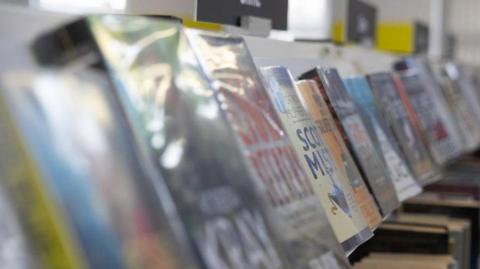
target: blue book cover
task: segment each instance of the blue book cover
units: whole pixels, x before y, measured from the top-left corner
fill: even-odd
[[[382,157],[376,148],[364,122],[360,116],[358,108],[346,91],[345,86],[336,69],[332,68],[324,68],[318,67],[304,74],[300,78],[313,79],[317,82],[322,96],[326,101],[332,113],[337,120],[337,127],[343,132],[346,143],[351,151],[353,156],[365,178],[374,196],[383,216],[387,216],[399,206],[399,201],[395,191],[395,188],[388,172],[387,167]]]
[[[420,193],[421,188],[413,177],[408,166],[405,161],[404,157],[400,151],[393,135],[387,127],[384,119],[380,114],[376,106],[375,101],[368,82],[365,77],[361,76],[349,78],[344,79],[346,89],[356,104],[363,120],[371,137],[375,144],[377,149],[383,157],[388,168],[390,176],[394,184],[397,195],[401,202]]]

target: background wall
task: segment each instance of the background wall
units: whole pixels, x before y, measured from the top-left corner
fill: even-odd
[[[446,2],[446,27],[448,32],[451,32],[456,40],[456,48],[454,52],[456,59],[466,63],[480,65],[480,0],[450,0]]]

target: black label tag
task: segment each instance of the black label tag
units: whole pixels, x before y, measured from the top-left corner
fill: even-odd
[[[288,0],[197,0],[197,20],[202,21],[212,22],[233,25],[239,25],[241,16],[252,16],[269,19],[272,21],[272,26],[274,29],[285,30],[287,29]]]
[[[357,43],[361,43],[373,46],[375,42],[376,31],[377,13],[376,8],[370,5],[360,1],[356,0],[349,0],[348,4],[347,31],[347,40],[352,41]]]

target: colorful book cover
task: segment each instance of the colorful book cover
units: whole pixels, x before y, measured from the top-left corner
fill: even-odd
[[[387,125],[384,118],[382,117],[375,104],[375,100],[367,80],[362,76],[344,79],[344,81],[347,91],[352,99],[356,104],[367,129],[379,152],[381,152],[389,171],[390,177],[393,181],[398,198],[402,202],[420,193],[422,189],[413,177],[411,172],[405,160],[393,135]]]
[[[434,101],[428,94],[424,85],[421,80],[419,75],[409,71],[400,73],[400,78],[404,86],[405,87],[397,87],[400,96],[408,112],[410,118],[413,124],[423,136],[425,142],[428,146],[434,160],[441,165],[447,161],[458,155],[455,145],[451,142],[448,130],[435,106]]]
[[[392,181],[389,177],[387,167],[383,159],[377,151],[373,143],[360,116],[357,108],[350,98],[340,77],[335,69],[327,68],[316,68],[301,76],[304,78],[314,79],[317,83],[320,93],[326,102],[335,118],[337,126],[342,132],[344,140],[351,151],[353,156],[367,181],[379,207],[383,215],[386,216],[399,206],[399,201],[396,194],[394,185]]]
[[[430,183],[434,177],[433,163],[424,144],[422,142],[418,134],[414,129],[409,119],[408,115],[400,98],[398,95],[394,81],[389,73],[378,73],[367,76],[377,105],[380,112],[384,117],[385,121],[395,136],[414,175],[416,180],[423,185]]]
[[[307,268],[324,265],[320,268],[345,268],[349,266],[345,259],[345,254],[334,235],[323,209],[315,193],[312,185],[302,167],[265,90],[242,38],[238,37],[188,30],[187,35],[207,75],[214,86],[215,94],[249,164],[253,175],[252,182],[267,208],[267,213],[274,222],[274,227],[287,251],[294,268]],[[231,56],[224,58],[225,53]]]
[[[352,157],[347,148],[331,114],[326,103],[321,96],[314,80],[303,80],[296,82],[299,97],[304,107],[310,114],[317,125],[325,142],[328,146],[337,167],[344,177],[349,179],[353,190],[355,200],[361,210],[371,229],[375,228],[381,223],[382,218],[376,205]]]
[[[446,131],[451,144],[446,161],[449,161],[457,157],[463,153],[464,149],[463,137],[457,125],[452,111],[449,107],[441,89],[441,85],[435,77],[431,66],[426,59],[416,57],[414,58],[407,58],[397,64],[400,65],[404,64],[407,68],[400,69],[399,71],[403,71],[412,72],[418,75],[422,83],[425,94],[428,96],[429,100],[424,102],[429,102],[435,112],[437,117],[439,117]]]
[[[5,96],[7,89],[15,91],[28,90],[31,78],[30,74],[17,74],[12,78],[7,79],[5,73],[1,79],[2,83],[0,94],[0,152],[0,178],[2,186],[12,199],[12,205],[17,213],[33,253],[36,257],[38,268],[47,268],[58,269],[69,268],[82,269],[87,267],[76,242],[70,230],[60,207],[50,195],[50,191],[44,182],[44,178],[26,142],[9,106],[12,102]]]
[[[269,67],[261,69],[266,85],[266,89],[280,118],[301,162],[311,181],[325,209],[339,240],[349,253],[372,236],[371,232],[355,200],[350,182],[337,168],[330,151],[323,138],[319,129],[309,114],[305,109],[297,95],[295,85],[290,73],[285,67]]]
[[[470,112],[468,106],[455,89],[455,85],[447,76],[442,63],[430,63],[432,73],[438,82],[440,94],[442,98],[445,102],[453,119],[456,128],[456,132],[460,134],[462,146],[464,152],[470,152],[474,150],[478,143],[479,133],[478,128],[474,121]]]
[[[8,102],[8,106],[37,167],[42,176],[42,184],[47,190],[49,198],[55,202],[64,217],[64,221],[84,256],[89,268],[185,268],[185,260],[172,250],[175,243],[167,225],[157,226],[158,222],[163,223],[168,220],[157,207],[151,207],[149,198],[155,194],[153,186],[148,184],[137,160],[135,150],[132,146],[130,135],[120,109],[105,76],[84,70],[73,73],[63,73],[51,72],[30,76],[13,74],[5,77],[7,88],[5,98]],[[56,223],[52,227],[60,225]]]
[[[188,238],[201,258],[204,267],[212,269],[239,268],[274,269],[289,268],[282,248],[255,190],[251,183],[251,174],[231,130],[194,54],[179,23],[164,20],[141,17],[107,17],[90,18],[94,34],[109,69],[117,85],[117,93],[140,144],[144,146],[147,158],[153,163],[164,178],[166,185],[179,212],[182,222],[188,233]]]

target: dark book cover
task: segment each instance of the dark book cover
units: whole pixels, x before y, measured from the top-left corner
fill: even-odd
[[[302,78],[314,79],[317,83],[321,94],[328,105],[337,122],[337,126],[343,133],[344,139],[367,181],[381,211],[385,217],[400,205],[397,197],[393,183],[389,176],[386,164],[375,147],[355,104],[352,102],[338,73],[335,69],[317,67],[317,68],[303,75]]]
[[[379,110],[384,116],[389,128],[390,128],[398,141],[409,165],[417,180],[423,185],[431,182],[435,177],[434,165],[426,147],[421,140],[418,133],[415,130],[410,121],[406,110],[398,94],[394,81],[389,73],[375,73],[367,76]]]
[[[242,37],[187,30],[187,36],[205,72],[213,85],[214,93],[239,143],[241,149],[249,164],[252,177],[250,182],[258,191],[275,230],[286,249],[294,268],[307,268],[309,264],[334,263],[335,267],[346,268],[345,256],[334,234],[314,189],[301,165],[272,103],[269,98]]]
[[[164,20],[138,17],[102,16],[88,19],[110,72],[116,83],[116,91],[138,139],[150,161],[159,169],[174,203],[178,209],[183,225],[187,231],[189,240],[201,258],[205,267],[214,269],[233,268],[289,268],[278,239],[274,235],[268,218],[251,183],[251,175],[234,135],[225,118],[208,81],[202,72],[199,63],[184,34],[180,24]]]
[[[397,195],[401,202],[420,193],[422,189],[415,180],[403,156],[393,135],[384,119],[376,107],[374,97],[368,82],[365,77],[361,76],[344,79],[345,85],[348,92],[354,103],[357,105],[359,113],[362,118],[369,133],[377,149],[383,157],[388,168],[390,177],[394,184]]]

